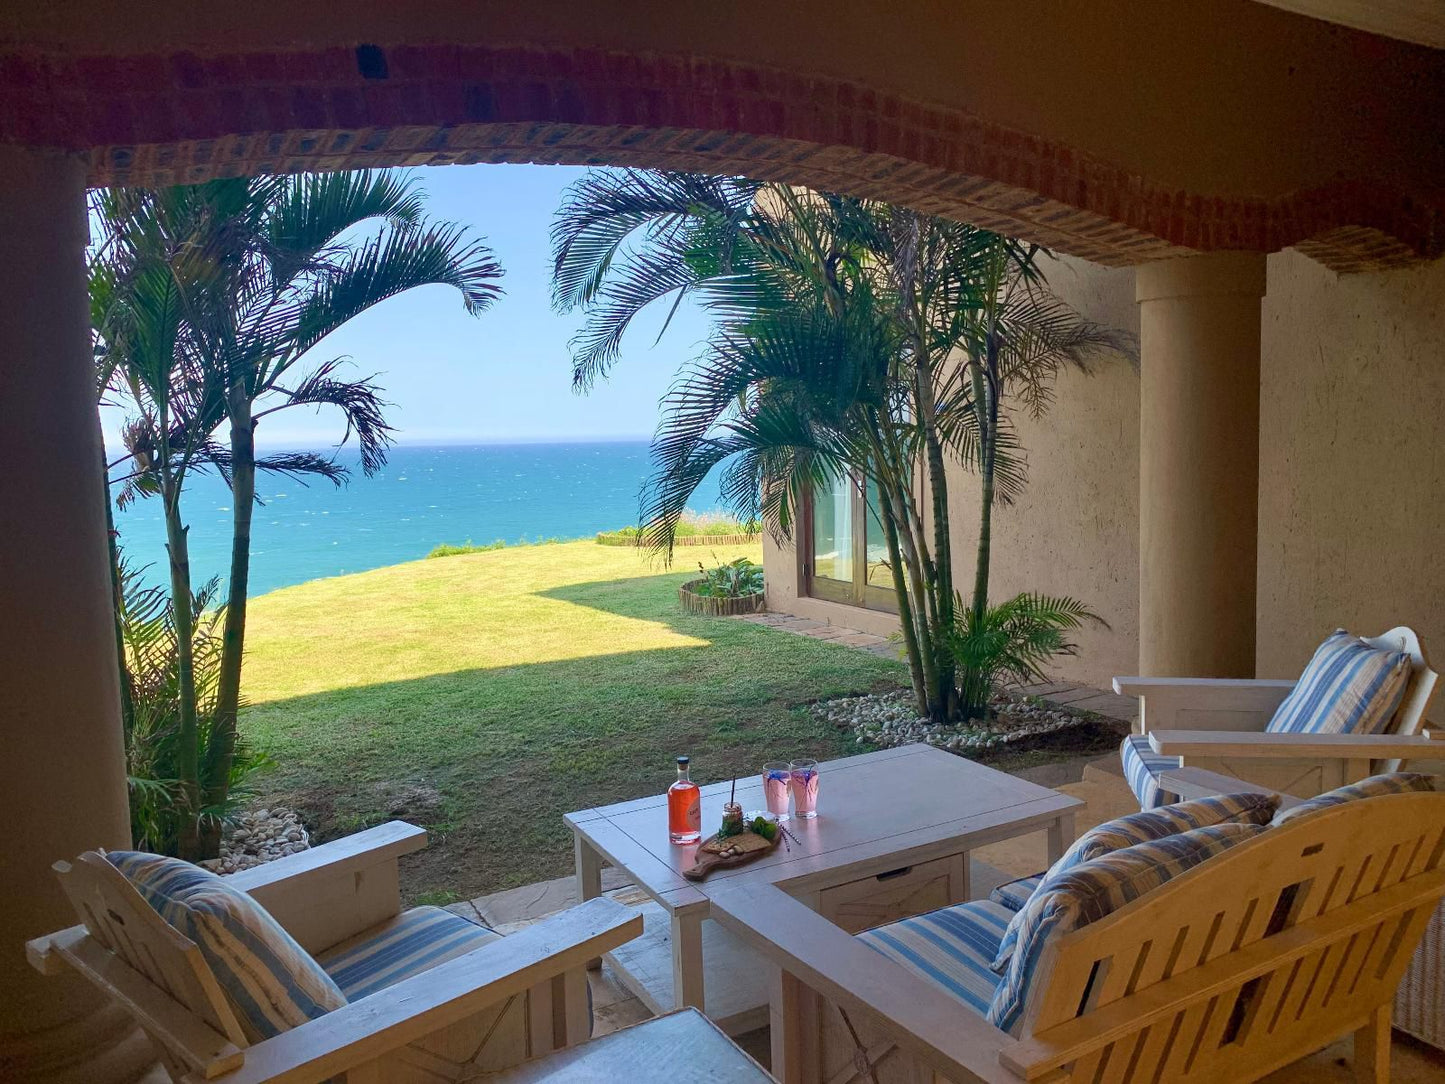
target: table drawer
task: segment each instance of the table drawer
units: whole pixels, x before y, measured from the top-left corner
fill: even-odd
[[[956,855],[914,864],[819,891],[817,910],[820,914],[848,932],[853,933],[964,901],[967,896],[966,855]]]

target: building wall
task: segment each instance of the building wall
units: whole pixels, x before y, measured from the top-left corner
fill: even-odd
[[[1297,674],[1315,645],[1336,625],[1372,634],[1402,623],[1416,627],[1438,667],[1445,653],[1445,261],[1410,270],[1338,277],[1294,252],[1270,256],[1262,345],[1260,528],[1257,663],[1260,677],[1289,677]]]
[[[1262,331],[1257,669],[1261,677],[1294,677],[1322,637],[1339,624],[1368,635],[1401,623],[1415,626],[1438,661],[1445,655],[1445,261],[1410,270],[1337,276],[1294,251],[1271,255]],[[1125,364],[1060,376],[1054,408],[1041,420],[1018,419],[1031,479],[1022,500],[996,511],[991,596],[997,600],[1024,589],[1073,595],[1091,606],[1111,627],[1082,633],[1077,657],[1059,660],[1057,676],[1103,687],[1113,675],[1134,672],[1138,653],[1138,375]],[[1063,258],[1048,271],[1053,288],[1089,317],[1138,332],[1132,273]],[[791,598],[797,581],[792,552],[768,548],[770,605],[842,624],[863,625],[852,608]],[[977,479],[959,469],[951,477],[956,582],[966,589],[972,582],[977,514]]]

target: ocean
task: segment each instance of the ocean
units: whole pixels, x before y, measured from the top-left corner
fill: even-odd
[[[260,499],[253,521],[251,587],[253,596],[277,588],[422,558],[438,543],[484,543],[583,537],[637,523],[639,491],[651,469],[648,441],[446,446],[401,445],[391,449],[386,467],[369,479],[362,474],[355,453],[344,449],[339,458],[353,468],[350,481],[338,488],[322,478],[307,483],[264,473],[257,479]],[[215,577],[228,574],[232,494],[222,478],[205,473],[188,479],[181,507],[189,525],[193,584]],[[165,581],[164,525],[158,497],[138,500],[115,517],[120,543],[132,565],[150,565],[147,580]],[[706,480],[689,507],[711,512],[722,505],[716,477]]]

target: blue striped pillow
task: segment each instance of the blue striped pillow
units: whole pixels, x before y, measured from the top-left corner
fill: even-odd
[[[1318,648],[1295,686],[1276,711],[1266,728],[1269,733],[1344,734],[1367,734],[1385,731],[1402,700],[1409,677],[1411,658],[1406,652],[1379,649],[1338,628]]]
[[[1376,775],[1352,784],[1348,784],[1309,799],[1277,814],[1271,823],[1276,826],[1301,815],[1332,807],[1339,804],[1359,799],[1383,795],[1433,791],[1435,787],[1434,777],[1428,774],[1408,772],[1398,772]]]
[[[1202,798],[1133,813],[1099,825],[1082,835],[1047,872],[1026,903],[1018,910],[1004,934],[992,965],[994,972],[1003,973],[1014,952],[1027,917],[1028,904],[1073,868],[1108,853],[1194,829],[1225,823],[1269,824],[1280,802],[1279,795],[1243,792]]]
[[[1105,854],[1073,868],[1050,884],[1045,883],[1019,914],[1025,917],[1016,949],[1003,978],[995,992],[986,1017],[989,1023],[1018,1037],[1034,977],[1048,941],[1096,921],[1218,853],[1269,830],[1263,824],[1223,823],[1156,839]]]
[[[348,1004],[335,982],[258,903],[214,874],[182,860],[143,852],[113,851],[105,856],[130,882],[142,896],[169,924],[197,944],[250,1042],[259,1042]]]

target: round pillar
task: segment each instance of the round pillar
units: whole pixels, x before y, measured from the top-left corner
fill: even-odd
[[[1140,673],[1147,676],[1252,677],[1255,671],[1260,342],[1261,302],[1266,286],[1266,256],[1259,253],[1225,252],[1150,263],[1136,269],[1136,294],[1141,316]]]
[[[86,265],[85,161],[79,156],[0,147],[0,600],[0,685],[4,691],[0,747],[0,820],[7,836],[0,855],[0,1074],[4,1080],[104,1079],[79,1063],[98,1054],[96,1047],[119,1034],[113,1012],[95,1013],[101,1002],[86,982],[69,977],[42,977],[26,964],[24,941],[76,921],[49,866],[91,847],[127,847],[129,828],[102,486],[102,454],[90,344]]]

